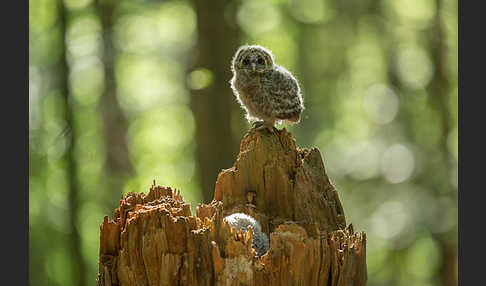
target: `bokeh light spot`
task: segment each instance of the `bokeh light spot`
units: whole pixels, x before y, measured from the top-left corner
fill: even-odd
[[[390,147],[385,151],[383,155],[381,164],[383,176],[391,183],[399,183],[403,182],[409,178],[412,174],[414,170],[415,166],[415,162],[413,154],[406,146],[399,144],[395,144]]]
[[[393,5],[393,7],[397,15],[398,15],[405,21],[411,21],[421,25],[424,25],[431,21],[434,15],[436,9],[434,0],[396,0],[394,1],[389,1],[389,4]]]
[[[353,151],[350,159],[349,164],[353,166],[352,170],[350,174],[352,178],[359,180],[363,180],[372,178],[380,174],[380,159],[383,147],[381,142],[377,141],[368,141],[360,142],[354,145],[352,149]]]
[[[123,56],[119,60],[116,70],[116,79],[119,87],[118,92],[120,103],[123,109],[130,112],[147,110],[155,106],[165,105],[174,101],[182,101],[185,97],[185,90],[181,81],[183,78],[183,72],[180,66],[176,62],[168,60],[158,61],[149,57],[140,57]]]
[[[367,113],[375,123],[384,124],[391,122],[396,116],[398,112],[399,108],[399,100],[394,91],[389,87],[383,84],[376,84],[371,86],[367,89],[366,94],[363,101],[364,108]]]
[[[382,204],[375,212],[372,217],[371,221],[372,227],[371,231],[375,234],[384,239],[389,240],[398,236],[406,229],[411,222],[410,212],[406,210],[402,202],[398,201],[389,201]]]
[[[247,33],[251,35],[255,35],[261,33],[266,32],[275,28],[280,22],[280,11],[274,4],[257,0],[249,0],[243,2],[237,13],[237,19],[239,24],[243,30]]]
[[[192,112],[187,107],[174,105],[169,108],[167,106],[145,112],[141,117],[130,125],[128,137],[131,143],[131,149],[140,154],[152,154],[158,150],[163,151],[164,154],[170,150],[160,150],[161,147],[182,147],[190,143],[194,134],[194,120]]]
[[[407,253],[406,262],[406,270],[412,275],[418,278],[429,279],[433,276],[437,266],[440,259],[440,254],[438,246],[436,242],[429,236],[422,236],[415,241]]]
[[[295,18],[302,22],[307,23],[313,23],[326,21],[330,19],[334,14],[334,10],[327,5],[328,1],[316,0],[292,0],[290,3],[290,11]]]
[[[430,81],[433,75],[433,67],[430,59],[423,49],[416,47],[410,47],[400,50],[398,57],[398,74],[401,81],[406,85],[412,88],[416,88],[416,89],[425,87]]]
[[[93,2],[93,0],[64,0],[64,4],[67,9],[70,10],[77,10],[85,8]]]
[[[93,56],[91,57],[86,57],[81,61],[77,61],[72,67],[70,75],[70,82],[73,95],[77,103],[84,105],[96,104],[104,89],[104,74],[103,65],[98,57]]]
[[[192,7],[183,1],[169,1],[164,3],[157,9],[147,10],[141,13],[130,14],[122,16],[116,23],[114,39],[117,47],[121,50],[138,54],[145,54],[150,53],[156,55],[160,55],[162,50],[169,54],[172,53],[182,51],[194,40],[196,24],[196,18]]]
[[[198,90],[203,89],[208,87],[212,84],[213,80],[213,73],[208,69],[203,68],[199,68],[191,72],[188,76],[187,81],[188,85],[191,89]]]
[[[66,36],[66,43],[69,55],[72,58],[93,55],[100,55],[102,45],[101,38],[101,24],[94,14],[89,14],[84,16],[75,18],[69,26]]]

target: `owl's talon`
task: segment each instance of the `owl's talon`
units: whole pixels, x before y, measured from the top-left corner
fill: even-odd
[[[256,121],[252,123],[253,128],[258,129],[264,125],[264,121]]]
[[[263,121],[257,121],[252,123],[253,127],[256,131],[261,131],[266,129],[267,130],[271,133],[275,133],[275,126],[274,128],[273,124],[269,124]]]

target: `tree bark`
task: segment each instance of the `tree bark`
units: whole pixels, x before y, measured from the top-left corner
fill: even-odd
[[[129,193],[121,201],[112,221],[105,217],[101,225],[99,271],[97,285],[317,285],[365,285],[367,280],[366,263],[366,234],[354,232],[352,225],[347,226],[343,210],[337,192],[327,177],[319,150],[315,148],[310,150],[298,148],[291,134],[284,130],[272,132],[251,130],[241,142],[240,152],[233,167],[222,171],[218,177],[213,201],[209,204],[198,205],[196,215],[192,215],[189,205],[185,203],[179,191],[153,185],[148,194]],[[261,224],[263,232],[270,236],[270,250],[259,258],[252,246],[253,231],[243,232],[230,227],[223,218],[235,212],[243,212],[253,217]]]

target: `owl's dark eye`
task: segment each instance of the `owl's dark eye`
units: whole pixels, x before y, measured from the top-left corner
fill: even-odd
[[[257,62],[259,65],[263,65],[264,63],[264,61],[260,56],[257,61]]]
[[[249,65],[250,62],[249,59],[244,59],[243,62],[244,65]]]

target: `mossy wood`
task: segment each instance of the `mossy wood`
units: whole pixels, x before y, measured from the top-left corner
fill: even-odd
[[[125,286],[148,285],[365,285],[367,280],[366,263],[366,237],[364,233],[355,233],[351,225],[347,226],[343,210],[336,191],[326,175],[320,152],[316,147],[310,150],[297,148],[295,141],[285,129],[271,133],[267,130],[256,131],[252,129],[241,142],[240,152],[233,167],[222,171],[218,177],[213,201],[207,205],[198,205],[196,215],[191,214],[190,206],[185,203],[179,191],[153,185],[147,195],[143,193],[129,193],[120,202],[120,207],[115,210],[114,219],[110,220],[106,217],[101,225],[99,269],[97,285],[121,285]],[[236,212],[243,212],[255,218],[270,237],[270,250],[259,258],[251,246],[253,231],[238,232],[224,221],[223,217]]]

